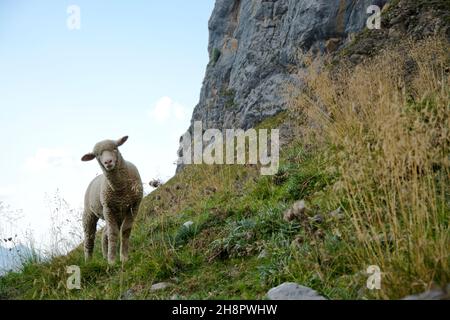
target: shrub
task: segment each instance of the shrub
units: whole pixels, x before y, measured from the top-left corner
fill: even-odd
[[[211,63],[212,61],[213,65],[215,65],[219,59],[221,55],[221,51],[217,48],[214,48],[212,52],[211,59]]]

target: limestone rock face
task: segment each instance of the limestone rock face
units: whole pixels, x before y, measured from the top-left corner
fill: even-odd
[[[203,121],[203,129],[214,128],[220,129],[237,128],[248,129],[264,119],[274,115],[287,108],[286,90],[290,85],[302,82],[297,76],[301,63],[299,59],[300,52],[309,50],[325,52],[333,52],[346,43],[350,36],[364,28],[370,15],[366,12],[370,5],[377,4],[381,7],[389,0],[272,0],[268,1],[256,0],[217,0],[209,24],[210,37],[209,44],[210,63],[208,64],[199,102],[194,111],[190,132],[194,121]]]

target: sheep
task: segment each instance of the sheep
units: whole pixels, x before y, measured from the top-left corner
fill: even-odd
[[[129,139],[127,135],[116,141],[108,140],[97,143],[94,148],[93,152],[85,154],[81,160],[86,161],[97,159],[103,173],[92,180],[87,189],[85,194],[83,218],[85,261],[92,259],[98,219],[105,219],[106,225],[103,231],[102,244],[103,257],[108,260],[109,265],[115,264],[118,238],[121,233],[120,254],[120,261],[124,264],[128,259],[129,239],[134,219],[138,211],[143,195],[143,185],[137,168],[131,163],[124,160],[118,149]]]

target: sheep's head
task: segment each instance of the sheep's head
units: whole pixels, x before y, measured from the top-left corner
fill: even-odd
[[[125,136],[120,139],[115,141],[113,140],[107,140],[97,143],[94,148],[93,152],[87,154],[82,157],[81,161],[89,161],[97,159],[99,163],[104,170],[108,172],[113,171],[116,167],[121,159],[120,154],[118,148],[122,145],[128,140],[128,136]]]

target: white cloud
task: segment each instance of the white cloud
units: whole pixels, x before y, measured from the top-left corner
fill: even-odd
[[[149,116],[153,119],[160,123],[164,123],[170,120],[184,120],[187,114],[186,109],[183,105],[174,101],[171,97],[164,96],[157,101],[149,112]]]
[[[4,186],[0,186],[0,198],[3,198],[8,197],[16,193],[17,187],[13,185],[8,185]]]
[[[71,209],[78,209],[83,205],[84,193],[89,183],[100,169],[96,163],[83,163],[78,156],[83,153],[71,147],[66,147],[39,148],[25,160],[20,167],[21,171],[15,177],[15,182],[12,186],[5,185],[0,190],[6,191],[10,190],[11,194],[6,199],[8,203],[11,207],[21,209],[24,217],[24,222],[19,225],[21,233],[27,230],[32,230],[34,235],[43,246],[50,245],[51,236],[50,227],[51,219],[50,217],[51,211],[49,206],[52,205],[53,197],[58,193],[68,203]]]
[[[40,148],[34,155],[26,159],[24,167],[27,172],[31,172],[35,173],[44,171],[50,168],[59,168],[74,164],[74,159],[70,152],[66,149],[58,148],[54,149],[48,148]]]

